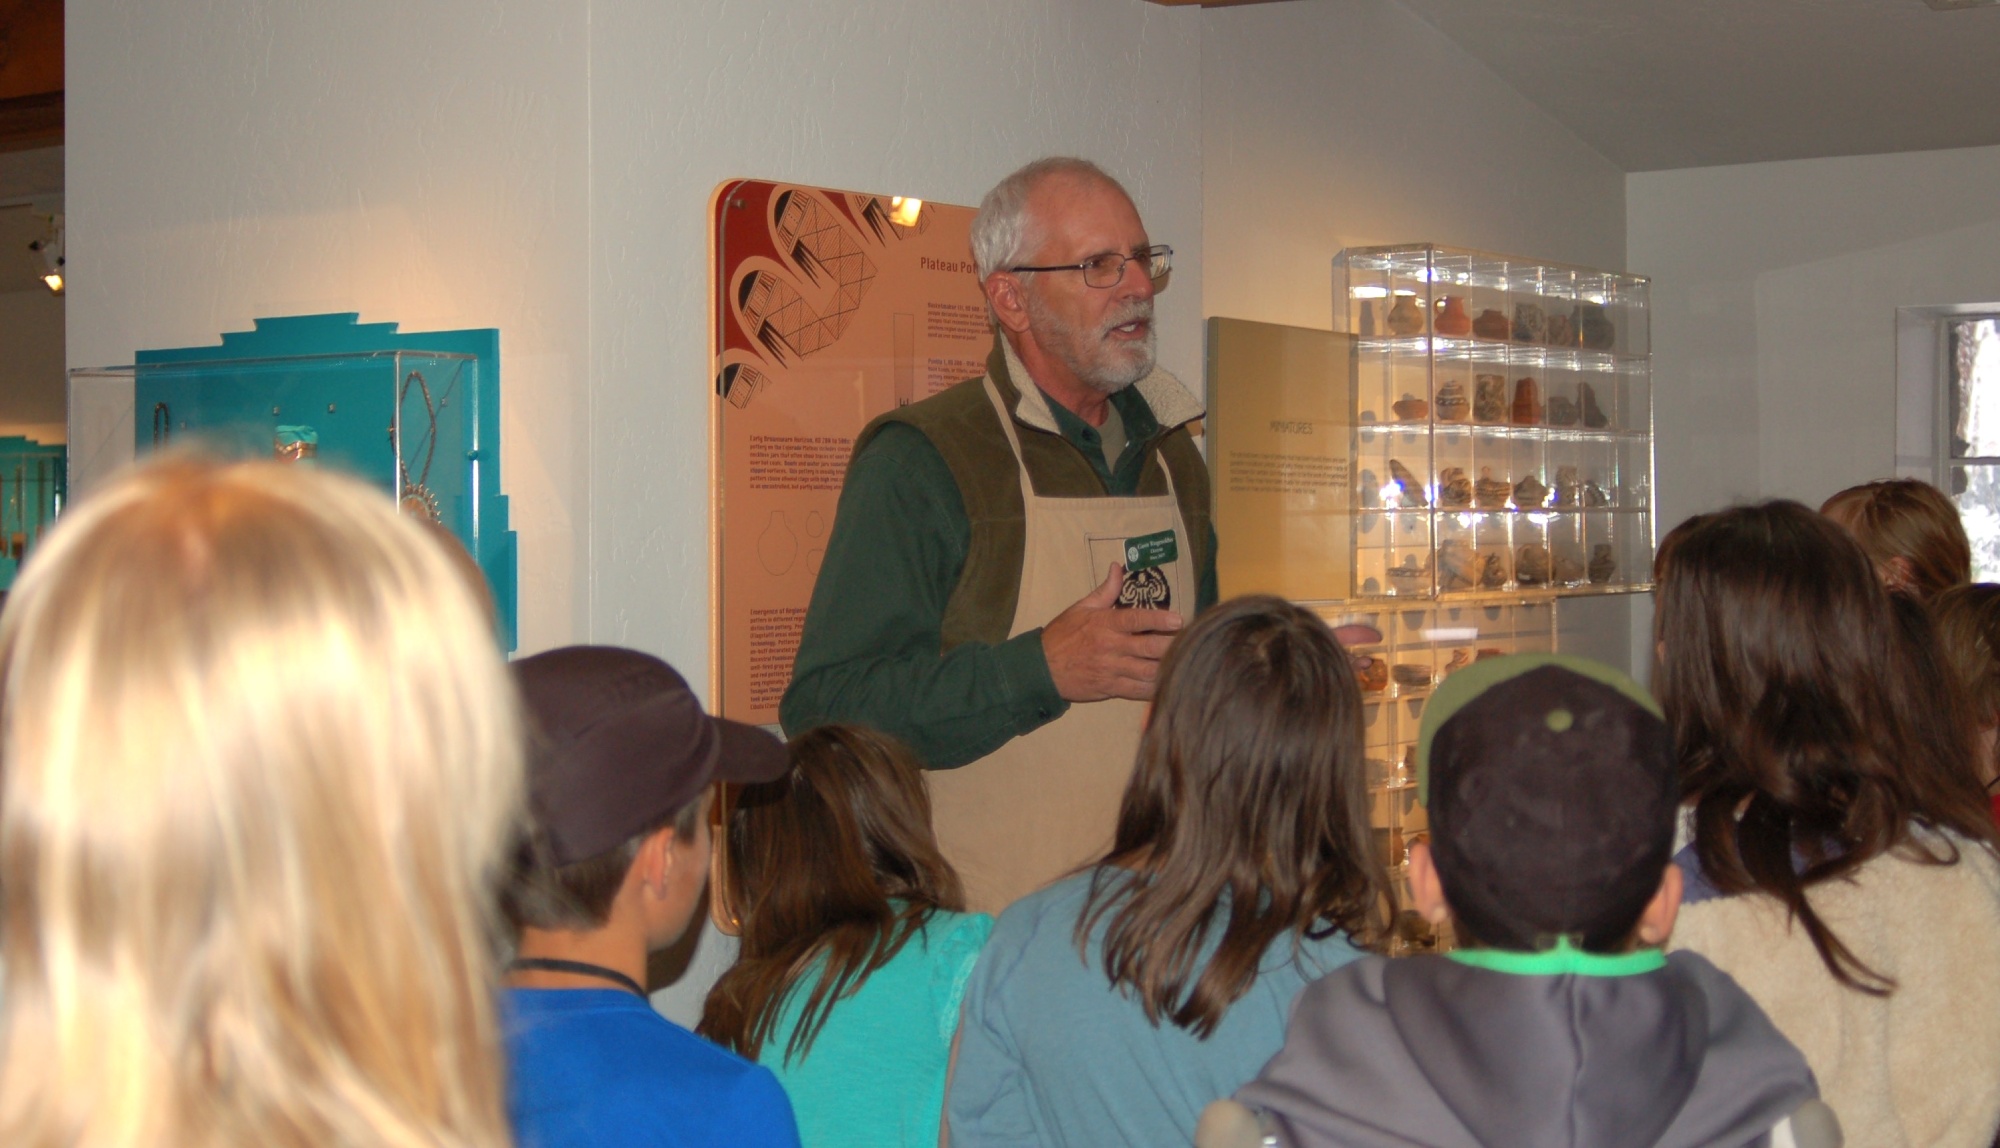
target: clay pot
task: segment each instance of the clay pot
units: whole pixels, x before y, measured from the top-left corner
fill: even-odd
[[[1436,334],[1449,337],[1465,337],[1472,332],[1472,320],[1465,308],[1465,299],[1459,296],[1445,296],[1442,301],[1442,307],[1432,326]]]
[[[1497,340],[1509,340],[1511,333],[1511,326],[1505,314],[1497,309],[1489,308],[1484,310],[1473,320],[1472,332],[1477,338]]]
[[[1469,414],[1469,404],[1462,381],[1452,380],[1441,385],[1436,396],[1436,407],[1438,422],[1457,423],[1466,421]]]
[[[1392,335],[1407,336],[1422,334],[1425,329],[1425,318],[1414,296],[1400,294],[1385,319],[1384,326]]]
[[[1403,398],[1392,404],[1392,409],[1397,419],[1403,422],[1416,422],[1428,417],[1429,405],[1426,401],[1406,393]]]

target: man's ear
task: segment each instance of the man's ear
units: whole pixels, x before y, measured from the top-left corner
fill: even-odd
[[[1030,325],[1024,294],[1025,287],[1015,274],[1008,272],[993,272],[981,285],[996,321],[1006,330],[1018,334],[1025,333]]]
[[[1636,930],[1637,941],[1644,947],[1662,946],[1670,938],[1684,894],[1684,877],[1678,865],[1668,862],[1659,887],[1643,912]]]
[[[672,826],[666,826],[646,836],[641,843],[634,865],[634,869],[644,889],[655,898],[666,896],[669,888],[669,880],[679,859],[675,847],[677,836]]]
[[[1408,846],[1408,873],[1414,908],[1422,918],[1434,926],[1441,926],[1449,920],[1450,910],[1445,899],[1428,841],[1417,841]]]

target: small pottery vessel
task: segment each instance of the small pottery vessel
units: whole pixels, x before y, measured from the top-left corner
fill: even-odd
[[[1553,573],[1554,581],[1559,584],[1572,585],[1582,582],[1585,575],[1585,566],[1581,553],[1570,547],[1563,547],[1556,550],[1553,561]]]
[[[1556,312],[1548,315],[1545,341],[1550,346],[1572,346],[1576,345],[1575,322],[1571,313]]]
[[[1513,489],[1515,507],[1524,510],[1540,508],[1545,504],[1550,491],[1549,487],[1540,481],[1536,474],[1530,473],[1516,483]]]
[[[1431,571],[1431,563],[1428,558],[1420,565],[1415,554],[1406,554],[1398,565],[1388,568],[1387,575],[1393,589],[1399,594],[1421,594],[1429,590]]]
[[[1356,667],[1356,676],[1360,689],[1365,692],[1380,692],[1386,689],[1390,672],[1387,663],[1378,656],[1368,660],[1366,664]]]
[[[1436,394],[1437,419],[1441,422],[1465,422],[1469,413],[1469,405],[1462,381],[1450,380],[1441,385]]]
[[[1392,408],[1398,420],[1404,422],[1414,422],[1423,420],[1429,413],[1429,403],[1406,392],[1401,399],[1392,404]]]
[[[1507,411],[1506,384],[1504,376],[1493,374],[1478,374],[1475,379],[1475,390],[1473,404],[1473,418],[1474,422],[1491,424],[1505,422]]]
[[[1437,505],[1442,509],[1462,509],[1470,507],[1473,501],[1473,484],[1462,467],[1445,467],[1439,474]]]
[[[1473,320],[1472,331],[1475,336],[1483,339],[1506,340],[1511,337],[1511,326],[1505,314],[1498,309],[1486,308]]]
[[[1598,403],[1594,388],[1587,382],[1581,382],[1578,389],[1583,424],[1588,428],[1601,429],[1607,427],[1609,423],[1608,415]]]
[[[1551,557],[1547,548],[1538,544],[1528,544],[1518,548],[1515,565],[1515,579],[1520,586],[1539,586],[1549,583],[1551,572]]]
[[[1589,350],[1611,351],[1616,345],[1616,328],[1601,304],[1583,303],[1580,308],[1578,321],[1581,345]]]
[[[1466,542],[1455,540],[1447,540],[1440,545],[1436,553],[1439,577],[1439,589],[1446,592],[1469,590],[1474,587],[1477,573],[1478,556]]]
[[[1424,314],[1413,295],[1398,295],[1384,322],[1385,327],[1392,335],[1405,336],[1421,334],[1425,328]]]
[[[1528,343],[1544,343],[1547,331],[1546,315],[1540,306],[1532,303],[1518,303],[1515,308],[1512,335],[1514,341]]]
[[[1524,376],[1516,380],[1509,421],[1515,425],[1538,425],[1541,421],[1541,409],[1539,383],[1532,376]]]
[[[1480,478],[1475,485],[1474,498],[1480,508],[1490,510],[1505,509],[1511,490],[1508,484],[1502,479],[1491,478],[1491,468],[1482,468]]]
[[[1469,651],[1462,647],[1453,651],[1451,658],[1443,669],[1443,674],[1447,676],[1455,671],[1471,664],[1473,659]]]
[[[1604,584],[1610,581],[1616,568],[1612,545],[1608,543],[1595,544],[1588,566],[1589,581],[1593,584]]]
[[[1551,505],[1573,509],[1581,504],[1582,486],[1576,466],[1559,466],[1556,472],[1553,496]]]
[[[1575,401],[1563,395],[1552,395],[1547,399],[1546,418],[1547,426],[1573,426],[1579,421],[1579,409]]]
[[[1491,590],[1503,588],[1507,580],[1506,557],[1502,551],[1487,551],[1481,554],[1479,578],[1480,588]]]
[[[1440,310],[1433,323],[1433,329],[1437,335],[1451,337],[1463,337],[1472,333],[1472,320],[1465,308],[1464,297],[1448,295],[1443,298]]]
[[[1396,459],[1391,458],[1388,463],[1390,471],[1390,486],[1399,490],[1395,505],[1404,508],[1424,507],[1429,505],[1423,485],[1414,475]],[[1385,489],[1385,503],[1391,493]]]
[[[1433,672],[1431,666],[1408,663],[1398,663],[1391,668],[1392,677],[1399,686],[1407,688],[1422,688],[1432,684]]]

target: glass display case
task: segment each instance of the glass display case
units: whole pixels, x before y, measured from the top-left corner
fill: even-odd
[[[470,331],[398,336],[393,324],[357,324],[351,315],[258,320],[257,331],[224,336],[223,346],[141,352],[131,366],[72,370],[69,405],[70,480],[81,496],[120,467],[156,450],[185,447],[228,458],[269,457],[299,465],[336,467],[376,485],[394,498],[405,513],[435,523],[457,536],[487,579],[504,648],[512,651],[516,641],[516,552],[506,496],[499,492],[497,331]]]
[[[66,498],[66,451],[62,445],[47,445],[22,436],[0,436],[0,593],[10,589],[20,564],[59,514]]]
[[[1629,592],[1651,588],[1653,466],[1648,280],[1639,276],[1426,244],[1346,249],[1334,260],[1335,330],[1353,335],[1353,595],[1358,599],[1415,599]]]

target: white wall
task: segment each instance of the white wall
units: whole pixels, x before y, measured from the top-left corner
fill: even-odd
[[[1817,504],[1839,488],[1895,472],[1896,307],[2000,302],[2000,147],[1760,164],[1637,174],[1627,177],[1628,246],[1633,269],[1653,276],[1656,431],[1662,532],[1688,515],[1742,500],[1782,496]]]
[[[972,204],[998,176],[1040,153],[1071,151],[1093,156],[1126,179],[1156,235],[1176,245],[1184,282],[1200,282],[1199,15],[1129,0],[1053,0],[998,6],[970,0],[868,0],[713,6],[638,0],[219,1],[192,8],[118,0],[73,0],[68,10],[70,363],[126,363],[137,348],[205,343],[262,315],[348,309],[413,330],[488,325],[502,329],[504,481],[520,536],[522,650],[589,638],[658,651],[702,682],[708,657],[707,285],[704,210],[710,189],[724,178],[755,175]],[[1162,301],[1163,361],[1198,378],[1200,292],[1187,290]]]
[[[44,443],[64,442],[64,329],[65,299],[38,287],[0,293],[0,436],[24,434]]]
[[[1283,3],[1204,10],[1202,33],[1203,292],[1205,313],[1322,328],[1332,324],[1331,259],[1342,246],[1431,241],[1614,269],[1625,267],[1624,177],[1618,169],[1439,32],[1391,0],[1344,0],[1340,3]]]

